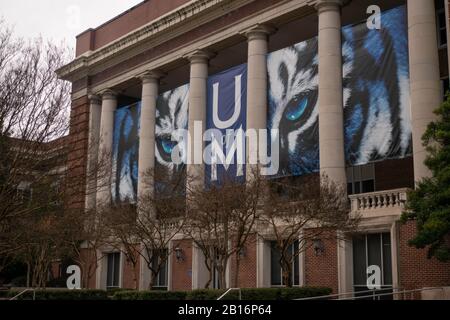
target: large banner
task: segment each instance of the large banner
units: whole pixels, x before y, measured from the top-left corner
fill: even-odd
[[[382,160],[405,157],[412,154],[411,135],[408,50],[407,27],[407,18],[405,5],[382,13],[380,30],[369,30],[365,23],[343,27],[344,89],[345,123],[345,141],[346,157],[348,165],[360,165]]]
[[[112,172],[113,176],[112,183],[112,198],[114,202],[122,202],[126,201],[135,202],[137,193],[138,165],[139,139],[140,102],[132,105],[118,109],[115,113],[114,120],[112,167]]]
[[[156,111],[156,119],[155,136],[156,140],[155,153],[156,160],[155,165],[155,181],[156,191],[160,194],[170,193],[173,189],[167,183],[176,179],[182,179],[186,168],[185,163],[177,163],[173,161],[172,154],[177,150],[180,154],[180,158],[185,158],[187,151],[187,142],[182,132],[188,128],[189,85],[185,85],[166,92],[162,94],[158,97]]]
[[[247,95],[247,65],[243,64],[209,77],[207,84],[207,117],[205,138],[209,141],[206,142],[205,159],[206,164],[205,171],[205,175],[206,183],[218,183],[226,177],[231,179],[238,178],[244,178],[245,174],[245,142]]]
[[[406,6],[402,6],[381,13],[381,29],[370,30],[364,22],[344,27],[342,33],[345,145],[347,166],[361,165],[373,162],[408,157],[412,152],[409,89],[409,74]],[[272,158],[278,157],[279,169],[273,176],[295,176],[318,172],[320,167],[319,148],[318,67],[318,39],[316,37],[269,54],[267,58],[268,78],[268,133],[278,132],[278,136],[269,137],[267,149]],[[206,184],[220,182],[224,177],[245,178],[245,152],[247,85],[247,65],[243,64],[209,77],[207,84],[207,114],[204,155]],[[177,154],[186,161],[187,149],[186,136],[188,121],[188,84],[159,95],[157,104],[156,125],[156,173],[166,178],[178,176],[186,170],[185,163],[174,162],[173,155]],[[114,199],[135,199],[137,180],[137,159],[139,104],[116,111],[114,139],[115,182],[113,186]],[[279,139],[279,156],[271,150],[271,140]],[[157,189],[165,186],[156,180]]]
[[[278,176],[302,175],[319,171],[319,142],[318,119],[318,63],[317,58],[318,46],[317,37],[269,54],[267,60],[269,87],[268,100],[268,128],[272,130],[276,128],[279,132],[279,167]]]
[[[409,96],[409,76],[406,8],[403,6],[381,13],[381,30],[369,30],[365,22],[344,27],[342,31],[343,39],[344,114],[346,160],[348,166],[359,165],[390,159],[403,158],[412,154]],[[318,119],[318,48],[317,37],[269,54],[267,59],[269,86],[268,103],[268,129],[278,129],[280,138],[280,168],[278,176],[300,175],[320,171]]]

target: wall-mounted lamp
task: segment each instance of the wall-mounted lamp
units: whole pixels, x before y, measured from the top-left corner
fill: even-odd
[[[247,253],[246,250],[246,248],[241,248],[238,252],[239,258],[245,258]]]
[[[323,241],[320,239],[315,239],[313,243],[313,246],[315,253],[316,256],[322,255],[324,253],[325,249]]]
[[[183,251],[180,247],[176,247],[174,250],[176,259],[179,263],[180,262],[184,261],[184,256]]]

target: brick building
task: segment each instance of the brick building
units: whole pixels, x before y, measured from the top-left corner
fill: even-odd
[[[294,283],[300,286],[327,286],[340,293],[365,290],[365,268],[371,264],[381,265],[384,287],[410,289],[450,285],[450,265],[426,258],[426,251],[409,247],[407,243],[415,233],[414,221],[403,225],[399,221],[408,188],[414,188],[414,182],[430,174],[423,163],[425,152],[420,140],[427,124],[434,118],[433,111],[441,102],[448,85],[449,66],[447,47],[449,14],[447,1],[401,0],[257,0],[148,0],[94,29],[89,29],[77,37],[76,59],[58,71],[60,77],[73,83],[69,162],[69,173],[74,177],[84,176],[93,158],[88,149],[96,140],[101,142],[94,150],[108,150],[114,153],[120,114],[136,105],[140,107],[138,153],[133,154],[138,167],[134,194],[145,192],[148,187],[139,182],[139,173],[160,166],[173,168],[162,157],[161,152],[167,144],[161,141],[163,100],[176,95],[182,96],[178,106],[186,106],[185,127],[193,133],[195,121],[208,122],[214,84],[227,85],[226,75],[240,66],[245,66],[239,78],[244,84],[246,118],[242,121],[248,129],[279,128],[288,147],[280,154],[288,158],[310,153],[310,167],[280,164],[285,174],[299,176],[306,172],[323,172],[339,183],[347,184],[352,210],[362,213],[361,233],[341,243],[324,240],[301,255],[295,264]],[[171,290],[187,290],[204,286],[206,276],[200,251],[189,241],[181,237],[172,243],[184,257],[180,259],[173,252],[159,284]],[[240,269],[239,282],[240,287],[268,287],[281,285],[280,270],[273,262],[276,253],[269,242],[256,237],[249,243]],[[121,253],[105,251],[91,287],[133,287],[130,266]],[[109,188],[85,199],[83,190],[72,190],[70,206],[91,208],[98,201],[115,197]],[[381,26],[370,28],[368,8],[375,2],[381,10]],[[149,273],[141,266],[139,271],[141,288],[145,288]]]

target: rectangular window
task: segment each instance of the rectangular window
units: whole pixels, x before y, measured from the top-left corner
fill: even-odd
[[[167,289],[168,285],[168,252],[167,250],[163,250],[162,256],[165,256],[165,259],[160,259],[161,255],[157,253],[154,255],[154,259],[152,261],[153,268],[155,271],[158,267],[158,263],[162,263],[161,267],[157,276],[155,280],[154,287],[154,288]]]
[[[448,77],[446,78],[442,78],[441,81],[441,91],[442,101],[444,101],[446,97],[446,95],[449,91],[450,87],[450,82]]]
[[[354,291],[356,297],[368,296],[371,295],[367,286],[367,268],[374,265],[379,267],[381,272],[380,276],[381,284],[381,289],[379,293],[392,293],[392,270],[391,247],[390,233],[378,233],[376,234],[372,234],[358,235],[353,237],[353,269]],[[392,299],[392,295],[379,298],[382,299]]]
[[[31,183],[27,182],[20,182],[17,187],[16,191],[18,200],[23,204],[27,204],[32,201],[33,191],[31,187]]]
[[[111,253],[107,254],[107,289],[119,288],[120,284],[120,266],[121,254],[117,252],[115,253]]]
[[[436,15],[437,30],[438,38],[438,43],[439,47],[445,47],[447,44],[447,29],[446,22],[445,5],[443,0],[439,0],[437,1],[436,2],[436,10],[437,8]]]
[[[280,261],[281,255],[276,241],[271,241],[270,246],[271,244],[271,286],[284,286],[282,273],[283,271],[281,267]],[[291,282],[294,287],[300,285],[299,277],[300,279],[299,270],[299,258],[297,254],[299,249],[299,243],[297,240],[289,249],[291,257],[297,255],[292,261],[291,272]]]
[[[354,194],[369,193],[375,191],[375,167],[373,163],[367,165],[348,167],[347,170],[347,191],[349,195]]]

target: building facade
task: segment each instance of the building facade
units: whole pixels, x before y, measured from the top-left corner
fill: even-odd
[[[152,191],[152,186],[143,183],[138,177],[148,170],[179,170],[163,152],[170,154],[173,148],[171,133],[177,129],[185,129],[194,137],[196,124],[201,123],[199,130],[237,128],[278,130],[281,156],[275,176],[295,176],[324,173],[336,182],[347,185],[353,211],[362,214],[361,234],[348,236],[348,241],[324,241],[300,255],[294,266],[293,284],[301,286],[328,286],[337,294],[366,289],[365,273],[368,265],[377,264],[381,267],[383,287],[398,289],[413,289],[450,285],[450,265],[427,258],[426,251],[409,247],[408,242],[415,233],[415,222],[399,223],[407,189],[431,173],[423,163],[426,155],[421,139],[428,123],[435,118],[433,111],[442,101],[444,92],[448,87],[449,66],[447,49],[449,14],[447,1],[417,0],[191,0],[155,0],[145,1],[97,28],[88,30],[77,37],[76,59],[58,71],[60,77],[73,83],[69,162],[69,177],[83,177],[99,153],[110,152],[114,158],[112,171],[116,178],[113,188],[100,188],[95,195],[85,196],[85,190],[71,189],[71,207],[92,208],[100,201],[119,200]],[[207,278],[201,252],[189,241],[181,237],[171,243],[175,248],[158,280],[158,285],[173,291],[203,288]],[[238,287],[268,287],[281,285],[281,269],[274,263],[277,254],[270,242],[256,237],[248,244],[241,262]],[[133,287],[133,271],[123,254],[105,249],[95,277],[89,286],[98,288]],[[187,164],[186,171],[199,172],[207,179],[214,179],[214,168],[201,164]],[[138,269],[140,288],[145,288],[150,276],[142,264]],[[205,147],[191,138],[186,151],[195,159],[195,148]],[[236,175],[244,175],[238,167],[232,167]]]

